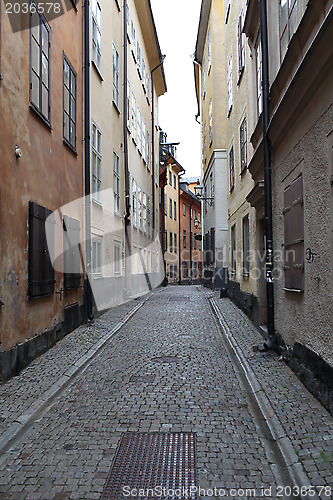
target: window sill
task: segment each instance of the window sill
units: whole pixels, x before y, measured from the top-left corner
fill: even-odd
[[[241,170],[240,175],[240,176],[244,176],[243,175],[247,170],[247,165]]]
[[[231,114],[233,107],[233,105],[231,105],[228,111],[227,117],[229,118]]]
[[[78,155],[76,148],[71,145],[69,141],[63,137],[63,142],[66,147],[70,149],[73,154],[77,157]]]
[[[102,83],[104,80],[102,76],[101,72],[94,60],[92,60],[92,64],[96,71]]]
[[[112,103],[113,101],[113,105],[117,111],[120,116],[121,114],[121,113],[119,109],[119,107],[115,101],[113,99]]]
[[[30,109],[37,115],[48,128],[51,132],[53,130],[50,122],[40,111],[31,101],[29,104]]]
[[[93,203],[100,207],[101,208],[103,207],[102,202],[101,202],[95,198],[94,198],[92,194],[92,199]]]
[[[94,275],[93,273],[93,277],[94,281],[96,279],[103,279],[103,275],[100,273],[95,273]]]
[[[243,74],[244,74],[245,68],[245,64],[239,71],[238,79],[237,84],[239,86],[241,82]]]
[[[303,293],[304,293],[304,290],[298,289],[292,289],[284,287],[283,290],[287,292]]]

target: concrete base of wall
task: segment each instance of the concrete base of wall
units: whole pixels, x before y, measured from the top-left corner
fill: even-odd
[[[0,381],[3,382],[16,375],[34,360],[53,346],[66,335],[76,328],[81,324],[85,322],[85,307],[75,304],[68,307],[68,312],[65,316],[64,322],[59,323],[52,328],[41,333],[32,338],[18,344],[6,351],[0,353]]]
[[[247,293],[241,290],[239,283],[234,281],[228,280],[228,296],[253,322],[257,327],[259,324],[259,306],[257,297],[255,295]]]
[[[333,368],[324,361],[320,356],[303,345],[299,343],[295,343],[291,355],[288,359],[288,364],[307,388],[320,402],[333,416]]]
[[[214,272],[206,269],[205,268],[203,280],[202,281],[204,286],[211,289],[216,290],[221,290],[221,288],[226,287],[227,287],[228,280],[227,275],[227,268],[221,268],[215,268]]]

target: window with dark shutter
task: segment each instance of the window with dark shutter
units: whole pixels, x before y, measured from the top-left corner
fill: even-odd
[[[284,192],[284,261],[285,287],[287,290],[304,291],[304,219],[303,196],[303,181],[301,175],[287,187]]]
[[[64,260],[64,289],[70,289],[80,287],[81,278],[80,239],[80,222],[77,220],[64,215],[63,220],[63,238]]]
[[[29,249],[28,272],[28,297],[33,298],[54,294],[54,269],[51,262],[50,256],[53,252],[54,242],[54,220],[53,216],[49,217],[52,213],[52,211],[33,202],[29,202]],[[47,232],[48,238],[46,237]]]

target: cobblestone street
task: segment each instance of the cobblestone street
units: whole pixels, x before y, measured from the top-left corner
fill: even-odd
[[[301,492],[296,489],[289,491],[288,486],[312,486],[308,498],[332,499],[333,483],[333,419],[309,393],[285,364],[275,354],[252,349],[264,341],[247,317],[228,300],[204,288],[191,286],[171,286],[153,292],[148,296],[110,310],[90,325],[80,327],[35,361],[19,375],[0,387],[1,419],[0,499],[100,499],[122,435],[127,432],[195,432],[198,498],[302,498]],[[146,381],[131,381],[132,376],[152,376]],[[155,359],[164,356],[176,357],[165,364]]]

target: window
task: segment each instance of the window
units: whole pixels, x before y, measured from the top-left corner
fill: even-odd
[[[177,250],[177,235],[178,234],[174,233],[174,251],[176,254]]]
[[[192,221],[193,215],[193,211],[191,207],[190,212],[190,217]]]
[[[240,131],[240,149],[241,169],[241,173],[244,172],[247,167],[247,129],[246,116],[245,116],[241,124]]]
[[[194,262],[194,278],[198,277],[197,276],[197,262]]]
[[[167,196],[168,195],[164,194],[164,215],[167,215]]]
[[[138,186],[138,198],[137,196],[138,204],[138,211],[139,225],[139,229],[142,230],[142,222],[143,224],[142,217],[142,190],[140,186]]]
[[[51,262],[50,256],[53,252],[54,240],[54,217],[52,211],[33,202],[29,202],[29,248],[28,271],[28,295],[30,298],[54,294],[54,284],[55,282],[54,269]]]
[[[142,198],[142,202],[143,210],[142,208],[143,216],[143,230],[146,234],[147,230],[147,199],[146,194],[147,193],[143,192]]]
[[[127,127],[130,132],[131,126],[131,96],[130,83],[128,79],[127,82]]]
[[[202,75],[203,95],[203,99],[205,98],[206,92],[206,63],[204,58],[202,66]]]
[[[65,55],[63,57],[63,138],[65,143],[69,145],[72,149],[76,150],[76,73],[71,65]]]
[[[233,146],[232,146],[229,153],[229,165],[230,183],[230,191],[234,188],[235,182],[234,162],[234,150]]]
[[[119,108],[119,55],[114,44],[113,45],[113,101],[117,108],[118,110]]]
[[[137,121],[136,112],[136,101],[133,91],[132,93],[132,137],[135,143],[136,141],[136,125]]]
[[[212,119],[212,100],[211,98],[209,105],[209,131],[210,145],[212,144],[213,140],[213,136]]]
[[[193,249],[193,234],[191,231],[190,236],[190,248]]]
[[[194,208],[194,220],[196,220],[196,211]]]
[[[231,55],[228,63],[227,74],[227,94],[228,114],[230,113],[233,103],[232,83],[232,57]]]
[[[136,33],[133,20],[131,22],[131,49],[135,62],[136,60]]]
[[[120,165],[119,167],[120,162],[119,157],[115,151],[113,153],[113,164],[114,192],[114,211],[118,216],[120,213]]]
[[[164,230],[164,236],[163,240],[164,246],[164,252],[168,251],[167,250],[167,232],[168,231]]]
[[[201,220],[201,214],[202,213],[198,212],[198,221],[200,224]]]
[[[186,230],[183,230],[183,247],[186,248]]]
[[[243,33],[243,29],[245,14],[245,12],[242,8],[238,21],[238,66],[239,78],[240,78],[243,72],[245,65],[245,34]]]
[[[169,240],[170,246],[169,250],[172,254],[173,250],[173,234],[174,233],[170,232],[170,238]]]
[[[101,69],[101,8],[97,0],[92,0],[92,59],[94,63],[99,70]]]
[[[172,210],[173,212],[172,200],[170,197],[169,202],[169,215],[171,219],[173,215]]]
[[[250,259],[249,238],[249,217],[247,214],[243,219],[243,271],[243,275],[245,276],[249,276],[250,272]]]
[[[151,197],[147,196],[147,232],[149,236],[151,233],[151,213],[150,198]]]
[[[173,172],[169,171],[169,183],[172,187],[172,173]]]
[[[303,193],[303,181],[301,175],[288,186],[284,191],[284,208],[283,212],[284,218],[284,260],[285,288],[289,290],[304,291],[304,216]]]
[[[173,178],[173,185],[176,190],[177,185],[176,176],[174,173]]]
[[[226,5],[226,11],[225,22],[227,25],[228,21],[230,11],[231,1],[231,0],[227,0]]]
[[[140,111],[138,107],[137,108],[137,144],[140,154],[142,150],[142,133],[141,129],[142,121],[142,116]]]
[[[289,43],[296,29],[297,25],[297,0],[280,0],[280,36],[281,56],[281,60],[282,60],[286,52]]]
[[[146,75],[146,96],[149,103],[150,100],[150,80],[149,75],[147,70]]]
[[[236,226],[234,225],[231,229],[231,274],[236,274]]]
[[[263,109],[262,90],[262,48],[260,35],[259,35],[256,47],[256,74],[257,106],[258,115],[259,117]]]
[[[137,184],[134,178],[132,180],[132,206],[133,222],[133,226],[136,227],[137,227]]]
[[[144,161],[145,163],[146,161],[146,128],[145,123],[142,116],[142,157]]]
[[[50,28],[43,15],[37,12],[37,5],[33,0],[32,6],[36,8],[36,12],[31,13],[30,48],[31,52],[30,61],[30,94],[29,98],[31,107],[36,111],[50,124]]]
[[[174,220],[178,219],[177,218],[177,204],[175,200],[174,202]]]
[[[120,243],[115,243],[114,246],[114,274],[116,275],[120,275],[121,273],[121,248]]]
[[[92,242],[92,266],[93,276],[96,277],[101,277],[102,275],[102,240],[98,239],[93,239]]]
[[[137,41],[137,54],[136,52],[137,59],[137,68],[141,79],[141,50],[139,41]]]
[[[150,172],[150,170],[150,136],[148,128],[146,130],[146,157],[147,167]]]
[[[197,247],[196,233],[194,233],[194,249],[198,248]]]
[[[144,59],[142,57],[142,83],[145,94],[146,92],[146,68]]]
[[[102,182],[101,178],[102,176],[102,145],[101,132],[94,123],[92,126],[92,196],[95,201],[101,202],[101,198]]]
[[[207,155],[207,149],[206,132],[206,121],[203,126],[203,157],[204,161],[206,161]]]
[[[186,216],[186,206],[184,202],[183,205],[183,215]]]
[[[80,243],[80,222],[65,215],[63,218],[63,239],[64,261],[64,289],[73,289],[80,286],[81,278],[80,274],[81,270]]]
[[[211,65],[211,30],[209,26],[208,35],[208,72],[210,71]]]

